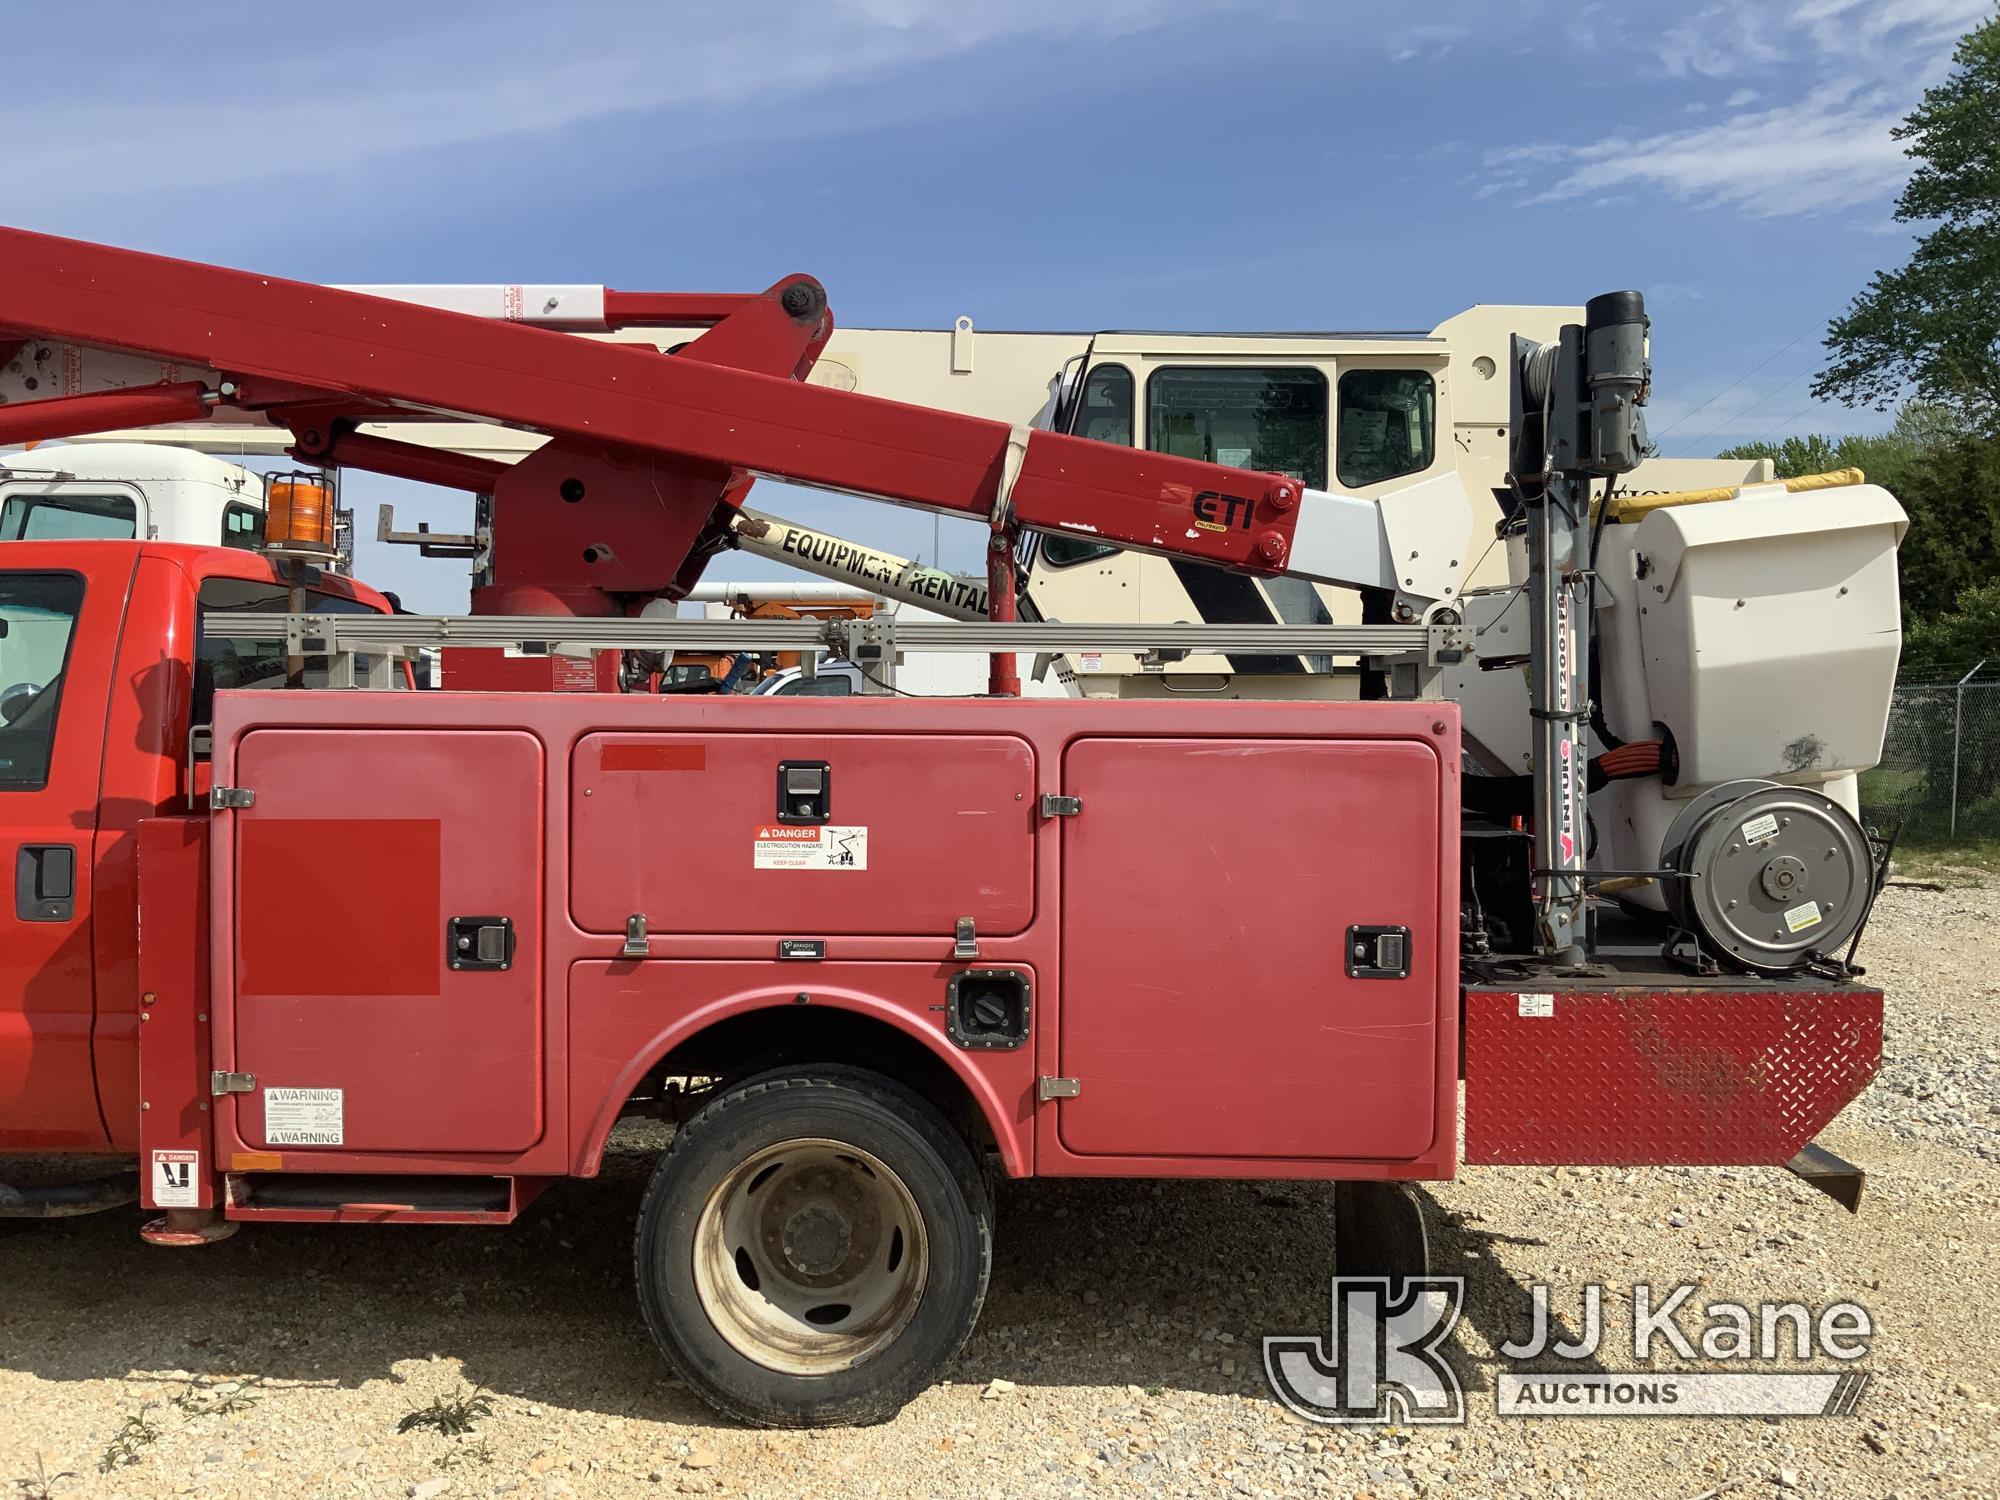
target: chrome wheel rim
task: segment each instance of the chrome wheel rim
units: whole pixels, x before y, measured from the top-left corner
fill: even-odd
[[[900,1178],[878,1158],[845,1142],[814,1138],[788,1141],[759,1150],[732,1170],[703,1206],[693,1242],[696,1292],[711,1323],[734,1351],[766,1368],[792,1375],[822,1375],[853,1367],[881,1352],[907,1326],[921,1300],[928,1275],[928,1239],[913,1196]]]

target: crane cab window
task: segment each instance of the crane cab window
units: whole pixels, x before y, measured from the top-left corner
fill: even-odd
[[[1353,370],[1340,375],[1336,475],[1343,488],[1356,489],[1430,468],[1435,456],[1436,390],[1430,373],[1411,370]]]
[[[1313,488],[1325,488],[1328,438],[1328,382],[1317,369],[1292,367],[1206,368],[1180,367],[1155,370],[1148,383],[1147,419],[1148,447],[1156,451],[1230,466],[1288,475]]]
[[[135,539],[137,523],[135,502],[129,497],[115,494],[45,493],[10,495],[0,507],[0,540]]]
[[[1099,364],[1092,368],[1085,379],[1077,406],[1071,416],[1069,430],[1076,435],[1128,447],[1133,444],[1135,382],[1129,370],[1118,364]]]

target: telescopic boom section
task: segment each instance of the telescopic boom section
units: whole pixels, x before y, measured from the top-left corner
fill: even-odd
[[[290,429],[298,457],[461,486],[492,495],[494,542],[490,578],[473,594],[476,613],[614,614],[691,587],[756,475],[982,520],[1001,536],[1023,526],[1264,574],[1286,571],[1302,492],[1298,481],[899,403],[804,383],[834,324],[818,281],[793,275],[756,296],[605,293],[607,324],[669,308],[711,326],[669,357],[650,347],[577,338],[527,321],[484,317],[15,230],[0,232],[0,440],[14,442],[191,415],[268,421]],[[478,419],[545,434],[549,442],[514,465],[443,461],[435,450],[351,435],[356,422]],[[110,391],[159,401],[100,412],[84,405]]]

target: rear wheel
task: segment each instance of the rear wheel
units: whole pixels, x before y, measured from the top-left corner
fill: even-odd
[[[729,1415],[763,1426],[817,1426],[885,1420],[935,1380],[969,1335],[985,1293],[991,1258],[991,1200],[966,1143],[917,1095],[885,1078],[853,1068],[766,1073],[722,1092],[681,1127],[655,1174],[639,1213],[636,1277],[647,1323],[670,1363],[694,1390]]]

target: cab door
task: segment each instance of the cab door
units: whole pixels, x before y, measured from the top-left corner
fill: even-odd
[[[107,702],[116,643],[136,553],[131,548],[51,549],[24,544],[0,549],[0,862],[11,890],[0,910],[0,1151],[101,1150],[108,1145],[93,1076],[92,844],[97,824]]]

